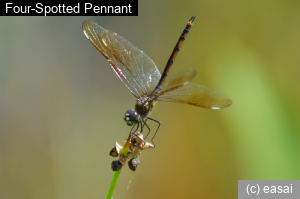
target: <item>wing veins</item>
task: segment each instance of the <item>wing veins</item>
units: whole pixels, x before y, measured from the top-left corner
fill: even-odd
[[[161,76],[155,64],[145,53],[134,46],[124,38],[113,32],[105,29],[93,22],[89,21],[84,21],[83,26],[84,34],[89,40],[96,48],[107,60],[110,64],[111,67],[120,80],[121,80],[129,91],[136,97],[149,92],[149,90],[153,90],[157,84]]]

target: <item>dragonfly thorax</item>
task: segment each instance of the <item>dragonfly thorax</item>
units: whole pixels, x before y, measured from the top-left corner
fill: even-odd
[[[145,96],[139,97],[136,102],[135,109],[141,116],[147,116],[153,108],[155,104],[156,100],[146,95]]]

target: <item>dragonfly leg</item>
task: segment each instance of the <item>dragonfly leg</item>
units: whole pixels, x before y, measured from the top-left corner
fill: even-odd
[[[139,137],[141,136],[137,135],[140,133],[136,134],[137,129],[138,131],[139,125],[140,122],[139,121],[137,128],[133,133],[132,131],[132,138],[133,136],[134,135],[139,138],[145,143],[145,140]],[[146,124],[147,118],[144,122],[144,120],[141,121],[141,130],[140,134],[143,130],[144,125],[146,125],[149,130],[148,135],[150,131],[150,130],[149,126]]]
[[[143,131],[143,125],[144,127],[143,122],[143,120],[139,121],[140,124],[141,122],[141,129],[140,133],[144,132]]]
[[[134,132],[132,131],[133,129],[136,125],[136,124],[134,124],[130,131],[130,133],[134,133],[138,130],[139,124],[138,122],[137,125],[137,126],[136,130]]]
[[[139,128],[139,123],[137,123],[137,127],[134,132],[133,130],[132,132],[132,130],[136,125],[136,124],[133,126],[130,132],[132,134],[131,137],[132,139],[133,135],[139,136],[136,134],[136,133]],[[141,126],[141,128],[142,128],[142,127]]]
[[[152,144],[153,143],[155,149],[155,145],[153,141],[155,136],[156,136],[157,133],[160,126],[161,122],[152,118],[148,117],[146,117],[146,118],[151,120],[159,124],[158,125],[158,126],[156,131],[154,135],[151,140]],[[146,140],[146,138],[150,132],[149,130],[149,132],[145,138]]]
[[[136,130],[133,132],[132,130],[135,126],[136,125],[135,123],[131,129],[130,128],[130,133],[133,133],[136,132]]]
[[[148,129],[148,132],[144,139],[145,140],[149,134],[151,130],[149,126],[148,126],[146,122],[148,120],[146,119],[147,120],[142,120],[144,124]]]
[[[142,122],[139,121],[137,124],[137,127],[135,131],[133,133],[132,130],[136,124],[132,127],[131,131],[132,133],[132,137],[134,135],[139,136],[135,133],[137,132],[139,128],[139,124],[141,123],[141,131],[139,132],[142,133],[143,132],[143,128],[146,123],[147,119],[144,121],[143,119]],[[147,128],[149,129],[148,135],[150,131],[150,129],[147,124]]]
[[[145,120],[141,120],[144,122],[141,122],[143,127],[144,127],[147,121],[147,117]],[[148,125],[147,128],[149,129]]]

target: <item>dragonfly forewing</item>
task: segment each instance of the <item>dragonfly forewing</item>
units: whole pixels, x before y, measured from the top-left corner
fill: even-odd
[[[128,41],[116,33],[107,30],[103,28],[97,24],[91,21],[85,21],[83,24],[83,30],[85,35],[90,41],[103,55],[107,59],[111,66],[114,71],[119,78],[132,93],[137,97],[149,91],[154,89],[160,79],[161,75],[152,59],[149,58],[145,53],[134,46]]]

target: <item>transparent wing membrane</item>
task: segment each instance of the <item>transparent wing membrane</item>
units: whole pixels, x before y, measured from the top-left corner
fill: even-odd
[[[159,96],[164,94],[172,90],[177,89],[187,84],[195,77],[197,73],[196,69],[188,68],[190,69],[188,69],[181,71],[166,79],[162,86],[162,91],[157,95]]]
[[[102,54],[108,61],[116,74],[119,78],[125,85],[136,97],[140,96],[145,93],[154,89],[160,79],[161,75],[156,66],[154,62],[143,52],[134,46],[128,41],[116,33],[107,30],[103,28],[97,24],[91,21],[85,21],[82,27],[85,35],[90,41]]]
[[[181,87],[177,89],[175,89],[165,93],[164,95],[158,97],[159,102],[160,101],[173,102],[183,103],[192,105],[205,108],[217,110],[223,108],[230,106],[232,102],[231,99],[220,93],[212,90],[204,86],[192,83],[188,83],[188,84]]]

